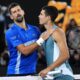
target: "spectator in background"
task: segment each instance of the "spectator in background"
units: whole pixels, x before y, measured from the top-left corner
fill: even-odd
[[[8,54],[9,53],[5,53],[6,48],[5,35],[5,18],[4,13],[6,9],[4,9],[6,8],[0,5],[0,65],[2,66],[6,66],[8,61],[7,59],[9,58],[7,58],[6,58],[5,61],[3,56],[7,55],[7,56],[8,57]]]
[[[74,19],[71,19],[69,24],[68,27],[66,34],[68,47],[69,47],[70,56],[70,60],[69,61],[74,73],[77,74],[75,73],[80,73],[79,66],[80,68],[80,29],[77,25]],[[77,69],[78,69],[78,70],[77,71]]]
[[[5,23],[5,18],[3,14],[2,7],[0,5],[0,56],[1,54],[5,49],[6,45],[5,44],[5,35],[4,31]]]

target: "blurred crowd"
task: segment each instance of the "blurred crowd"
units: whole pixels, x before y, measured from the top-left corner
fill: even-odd
[[[80,72],[80,67],[79,69],[80,65],[80,7],[79,9],[80,5],[80,0],[71,0],[71,5],[69,5],[65,2],[58,1],[54,0],[50,0],[47,5],[52,6],[58,7],[57,8],[59,12],[58,16],[55,21],[56,26],[57,25],[64,30],[66,37],[67,42],[69,50],[70,57],[69,62],[73,70],[74,74],[79,74]],[[9,58],[9,53],[7,49],[7,45],[5,39],[5,33],[6,31],[12,23],[12,22],[9,17],[9,15],[7,11],[7,7],[5,6],[0,5],[0,66],[7,66]],[[38,67],[41,66],[42,68],[46,66],[46,63],[44,59],[45,57],[44,53],[42,52],[39,50],[39,52],[41,52],[41,56],[39,53],[39,62]],[[45,65],[42,65],[43,64]]]

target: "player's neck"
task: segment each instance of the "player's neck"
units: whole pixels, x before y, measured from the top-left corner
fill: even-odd
[[[44,25],[46,30],[52,29],[54,24],[53,22],[48,22]]]

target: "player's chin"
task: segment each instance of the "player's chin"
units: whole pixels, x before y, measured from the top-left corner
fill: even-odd
[[[39,23],[40,25],[44,25],[43,24],[40,20]]]

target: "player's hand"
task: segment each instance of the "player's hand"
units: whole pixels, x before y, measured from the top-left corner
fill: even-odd
[[[48,69],[45,69],[41,71],[40,70],[39,74],[41,77],[45,77],[49,71]]]

